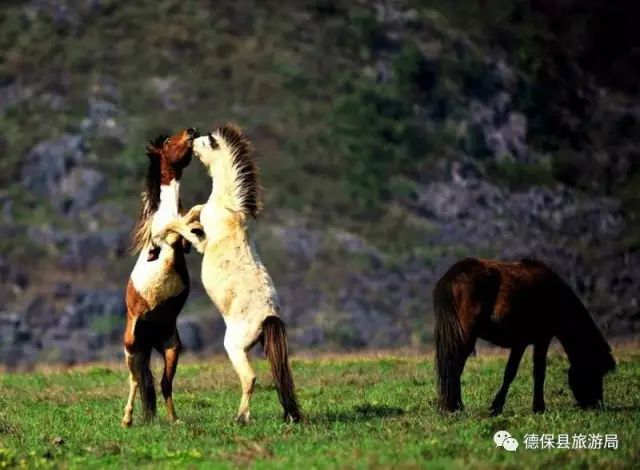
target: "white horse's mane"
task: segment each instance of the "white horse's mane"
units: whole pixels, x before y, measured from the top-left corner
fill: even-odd
[[[217,151],[221,154],[216,157],[217,161],[211,165],[210,170],[214,183],[212,193],[214,197],[220,201],[230,210],[236,212],[241,212],[256,218],[262,209],[262,189],[259,182],[257,165],[255,159],[253,146],[242,130],[233,124],[226,124],[215,129],[209,136],[209,146],[212,151]]]

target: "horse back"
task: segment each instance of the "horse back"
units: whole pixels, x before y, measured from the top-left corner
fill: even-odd
[[[532,343],[542,336],[553,335],[554,316],[558,313],[562,290],[568,288],[552,270],[542,263],[529,259],[518,262],[508,262],[471,258],[467,258],[454,264],[436,285],[436,291],[446,289],[450,292],[457,316],[461,326],[468,335],[480,337],[500,346],[509,347],[517,343]]]

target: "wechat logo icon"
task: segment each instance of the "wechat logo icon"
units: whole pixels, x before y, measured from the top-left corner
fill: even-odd
[[[497,447],[501,447],[510,452],[515,452],[519,444],[517,440],[511,436],[509,432],[501,430],[496,432],[493,437],[494,442]]]

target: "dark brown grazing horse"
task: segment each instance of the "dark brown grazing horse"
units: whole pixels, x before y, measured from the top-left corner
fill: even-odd
[[[506,262],[468,258],[454,264],[438,282],[433,292],[435,317],[436,367],[439,385],[439,407],[448,411],[463,409],[460,379],[468,356],[474,351],[476,339],[481,338],[499,346],[511,349],[502,384],[491,405],[492,416],[502,412],[509,387],[516,375],[522,355],[528,345],[534,344],[533,363],[534,386],[533,401],[533,412],[545,411],[544,390],[547,352],[552,338],[558,338],[568,357],[570,364],[568,375],[569,385],[579,406],[583,408],[601,407],[603,400],[603,375],[615,369],[615,362],[609,345],[582,303],[566,282],[543,263],[527,259],[516,262]]]
[[[142,196],[142,210],[134,233],[133,252],[140,254],[128,282],[126,293],[127,319],[124,337],[126,363],[130,373],[130,390],[122,421],[123,426],[131,426],[135,396],[139,387],[145,420],[156,415],[156,398],[154,382],[149,365],[151,352],[154,348],[163,355],[165,366],[161,382],[161,387],[170,420],[177,420],[172,398],[172,385],[181,348],[181,343],[176,326],[176,321],[189,293],[189,280],[184,253],[188,246],[181,237],[175,236],[167,242],[171,249],[157,250],[151,243],[152,237],[164,228],[167,223],[181,216],[179,190],[182,171],[191,162],[193,140],[196,136],[195,129],[188,129],[170,137],[159,137],[146,148],[149,161],[146,189]]]

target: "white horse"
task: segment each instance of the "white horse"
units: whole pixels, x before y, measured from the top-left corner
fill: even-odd
[[[260,340],[270,363],[280,401],[284,410],[284,419],[296,422],[301,419],[301,412],[298,404],[288,359],[286,332],[284,324],[278,315],[280,310],[274,285],[256,251],[248,222],[249,217],[255,218],[261,209],[261,193],[251,144],[240,128],[228,124],[214,130],[211,134],[197,138],[194,142],[193,151],[208,170],[213,182],[211,194],[206,204],[192,208],[184,218],[169,223],[156,239],[159,243],[172,231],[179,233],[204,255],[202,265],[202,282],[209,296],[223,316],[226,326],[224,346],[242,385],[242,397],[236,420],[242,423],[248,422],[250,414],[249,405],[255,382],[255,375],[249,363],[248,352]],[[197,236],[191,231],[198,217],[206,236]]]

